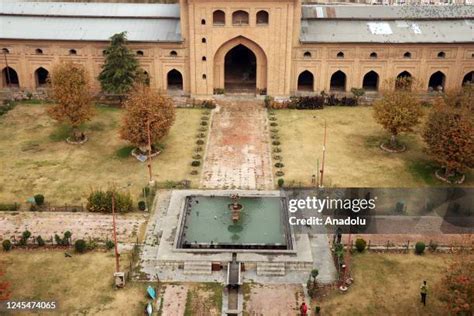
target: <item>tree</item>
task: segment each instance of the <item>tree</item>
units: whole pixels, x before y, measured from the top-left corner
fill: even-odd
[[[10,282],[3,280],[5,273],[3,270],[0,270],[0,301],[5,301],[9,300],[11,296],[10,283]]]
[[[143,153],[147,153],[148,141],[148,127],[150,130],[151,143],[155,144],[160,140],[167,135],[175,119],[175,109],[172,102],[169,98],[151,90],[147,85],[138,84],[132,91],[124,104],[126,111],[120,133],[121,138],[129,141],[140,149]]]
[[[77,239],[74,245],[75,250],[80,253],[84,253],[87,249],[87,243],[82,239]]]
[[[92,97],[90,87],[89,76],[84,66],[70,62],[67,62],[58,64],[53,68],[50,79],[51,87],[51,95],[56,104],[48,110],[49,115],[54,119],[71,125],[72,129],[72,136],[74,141],[79,141],[84,139],[84,134],[79,132],[79,126],[83,123],[91,118],[93,114],[92,103],[91,105]]]
[[[435,102],[433,109],[430,111],[429,116],[424,128],[423,136],[428,148],[428,152],[438,164],[442,166],[444,170],[444,177],[447,178],[463,173],[465,170],[474,166],[474,142],[472,136],[474,131],[473,126],[473,106],[474,90],[470,87],[466,87],[463,91],[455,93],[450,92],[438,97]]]
[[[316,284],[316,279],[319,274],[319,270],[317,269],[313,269],[311,272],[311,276],[313,280],[313,285],[315,288]]]
[[[448,309],[447,315],[472,315],[472,311],[474,307],[474,284],[473,280],[474,272],[474,261],[472,256],[471,256],[465,254],[453,257],[454,261],[449,268],[446,275],[440,283],[439,286],[439,294],[441,299],[446,305]]]
[[[102,70],[98,78],[100,82],[102,90],[109,93],[118,94],[127,94],[132,87],[139,72],[139,63],[132,51],[128,49],[126,45],[127,43],[126,32],[122,32],[114,35],[110,39],[110,45],[105,51],[105,61],[102,66]]]
[[[423,112],[414,94],[408,89],[397,89],[390,91],[385,91],[383,97],[375,102],[373,108],[373,116],[377,123],[381,124],[391,135],[389,146],[392,149],[399,149],[400,147],[397,141],[397,136],[402,132],[412,132],[414,127],[419,124]],[[401,81],[402,79],[396,81]]]

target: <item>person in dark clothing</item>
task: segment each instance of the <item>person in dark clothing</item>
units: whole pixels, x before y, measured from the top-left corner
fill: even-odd
[[[423,283],[420,287],[421,303],[423,303],[424,306],[426,306],[426,299],[428,290],[427,287],[427,282],[425,281],[423,281]]]

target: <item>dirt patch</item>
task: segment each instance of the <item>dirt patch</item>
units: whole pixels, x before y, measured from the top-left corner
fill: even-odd
[[[277,315],[281,316],[288,315],[292,316],[297,315],[299,311],[299,307],[304,300],[303,288],[298,285],[267,285],[253,284],[250,288],[250,292],[245,295],[247,299],[245,303],[245,312],[249,315]]]
[[[186,306],[186,301],[189,289],[189,285],[185,284],[181,284],[175,285],[171,284],[165,286],[162,294],[163,300],[162,315],[179,316],[183,316]]]

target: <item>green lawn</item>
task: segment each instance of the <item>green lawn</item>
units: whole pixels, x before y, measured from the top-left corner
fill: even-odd
[[[119,139],[118,130],[124,110],[105,107],[96,107],[96,114],[92,120],[84,125],[84,130],[90,140],[82,146],[68,145],[64,140],[68,133],[68,128],[51,119],[45,112],[50,105],[42,104],[20,104],[0,118],[0,177],[0,203],[15,202],[23,202],[29,197],[35,194],[44,194],[47,201],[53,203],[82,203],[92,188],[105,188],[112,185],[130,191],[135,199],[141,190],[148,182],[147,163],[142,163],[129,155],[131,147],[126,141]],[[194,185],[198,184],[199,175],[190,175],[191,169],[192,153],[195,146],[196,136],[203,109],[177,109],[176,121],[169,134],[163,142],[165,146],[164,152],[153,160],[153,174],[157,182],[191,180]]]
[[[281,144],[285,175],[284,177],[286,185],[310,185],[312,174],[317,174],[317,161],[322,162],[322,150],[324,135],[324,122],[327,121],[327,138],[324,186],[349,187],[417,187],[439,185],[444,185],[434,177],[435,166],[424,151],[424,144],[419,133],[421,126],[418,127],[415,134],[401,135],[400,140],[409,147],[406,152],[393,154],[382,151],[379,147],[381,141],[388,138],[388,134],[372,119],[372,108],[367,106],[357,107],[327,107],[322,110],[276,110],[276,114]],[[464,186],[474,186],[472,171],[468,176]]]

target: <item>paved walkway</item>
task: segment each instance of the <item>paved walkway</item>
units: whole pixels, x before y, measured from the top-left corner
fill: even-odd
[[[273,189],[273,181],[271,161],[270,142],[266,112],[261,101],[251,100],[217,100],[218,106],[214,112],[212,122],[206,157],[203,168],[201,183],[201,188],[226,189]]]

